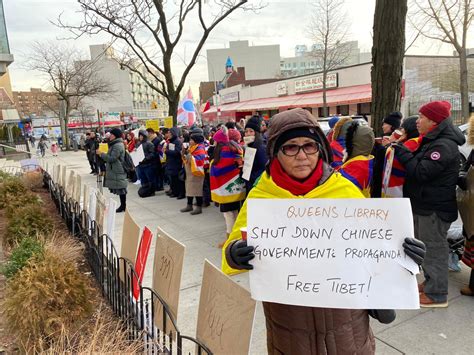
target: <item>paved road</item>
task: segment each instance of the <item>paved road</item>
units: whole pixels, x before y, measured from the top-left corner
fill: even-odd
[[[161,194],[144,199],[139,198],[137,194],[138,186],[130,185],[127,200],[127,208],[140,226],[147,226],[153,231],[158,225],[186,246],[186,250],[181,289],[178,322],[180,328],[184,334],[195,336],[196,323],[203,266],[203,262],[206,258],[219,267],[221,257],[220,250],[216,247],[225,235],[225,225],[224,220],[218,209],[212,206],[205,209],[202,215],[192,216],[178,212],[185,204],[185,200],[178,201]],[[460,295],[459,289],[468,279],[468,270],[464,267],[461,273],[450,273],[449,308],[445,309],[410,311],[399,311],[395,322],[389,325],[382,325],[374,321],[372,327],[377,339],[377,354],[472,354],[472,337],[474,333],[474,299]],[[97,179],[89,173],[89,168],[83,151],[77,152],[61,152],[58,158],[47,158],[48,162],[54,160],[83,175],[83,182],[93,187]],[[254,325],[251,354],[266,354],[264,315],[261,305],[259,304]],[[115,246],[120,247],[123,218],[123,214],[118,214],[116,219]],[[149,256],[144,284],[150,285],[154,251],[154,244]],[[233,280],[248,288],[248,278],[246,274],[234,276]],[[105,195],[116,197],[104,190]]]

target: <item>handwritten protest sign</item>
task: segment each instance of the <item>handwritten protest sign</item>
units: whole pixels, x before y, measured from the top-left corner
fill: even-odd
[[[99,147],[98,149],[101,154],[107,154],[108,150],[108,144],[106,143],[99,143]]]
[[[130,153],[133,163],[135,167],[139,165],[139,164],[145,157],[142,144],[136,151]]]
[[[241,286],[233,281],[207,260],[205,261],[199,306],[197,329],[196,333],[197,339],[207,346],[214,354],[248,354],[249,350],[254,316],[256,307],[256,302],[250,298],[250,293]]]
[[[124,218],[122,236],[120,256],[127,259],[132,262],[132,265],[134,265],[139,241],[140,233],[140,228],[126,209]],[[121,262],[120,267],[121,267],[120,274],[121,280],[124,281],[125,270],[123,270],[123,265]]]
[[[146,129],[151,128],[156,132],[158,132],[160,127],[160,123],[158,119],[154,119],[150,120],[147,120],[146,123]]]
[[[169,307],[172,315],[175,320],[177,319],[179,300],[180,287],[183,265],[185,250],[185,246],[170,236],[158,227],[156,234],[157,236],[156,241],[153,272],[152,288],[159,294]],[[156,300],[155,305],[155,312],[154,323],[161,331],[165,330],[163,319],[163,308],[160,302]],[[167,334],[172,329],[172,325],[170,321],[166,326]]]
[[[167,116],[169,117],[165,117],[164,122],[164,126],[167,128],[172,128],[173,126],[173,117],[171,116]]]
[[[404,238],[414,236],[411,208],[409,199],[251,199],[248,203],[247,241],[255,248],[254,270],[249,275],[251,292],[253,299],[295,305],[334,308],[369,309],[419,309],[419,299],[415,274],[419,268],[404,252],[402,246]]]
[[[253,165],[255,159],[256,151],[258,151],[254,148],[248,147],[245,149],[244,162],[242,177],[244,180],[249,181]]]

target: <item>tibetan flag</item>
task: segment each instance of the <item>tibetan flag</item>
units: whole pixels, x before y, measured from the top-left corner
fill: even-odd
[[[203,112],[203,113],[209,110],[210,108],[210,103],[208,100],[203,106],[201,112]]]
[[[371,156],[357,156],[347,161],[341,166],[339,171],[342,175],[353,183],[357,187],[361,190],[365,197],[370,197],[370,187],[373,173],[373,169],[374,157],[370,155]]]
[[[193,102],[193,98],[191,90],[189,89],[185,97],[179,104],[177,114],[177,121],[178,125],[188,126],[189,127],[193,125],[196,119],[196,112],[195,107]]]

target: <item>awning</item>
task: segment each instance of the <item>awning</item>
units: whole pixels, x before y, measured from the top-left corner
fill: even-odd
[[[223,105],[219,105],[219,110],[222,112],[237,111],[235,112],[264,110],[275,110],[281,108],[312,107],[319,107],[323,106],[323,95],[322,91],[305,94],[293,95],[278,97],[266,98],[258,99]],[[326,91],[327,101],[327,105],[334,106],[371,102],[371,84],[360,85],[335,89]],[[204,115],[209,114],[216,113],[216,107],[212,106]]]

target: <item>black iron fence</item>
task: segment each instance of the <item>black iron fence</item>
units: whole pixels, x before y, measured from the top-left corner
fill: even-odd
[[[58,184],[54,182],[49,174],[43,171],[43,183],[47,187],[59,213],[65,221],[71,234],[84,244],[86,258],[103,295],[108,301],[115,314],[123,320],[131,340],[144,340],[144,350],[149,353],[170,354],[213,354],[210,350],[196,339],[181,334],[169,307],[159,294],[152,289],[142,285],[131,261],[119,256],[113,242],[107,234],[101,234],[98,226],[90,217],[87,211],[81,209],[80,203],[67,196],[65,190]]]

